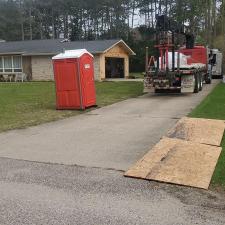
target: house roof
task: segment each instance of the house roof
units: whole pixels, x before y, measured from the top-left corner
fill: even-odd
[[[48,39],[46,40],[36,40],[24,41],[4,42],[0,42],[0,53],[1,55],[6,54],[11,54],[34,55],[55,55],[60,53],[64,50],[86,49],[91,53],[93,54],[104,53],[106,52],[118,44],[122,46],[129,55],[136,55],[123,40],[107,40],[85,41],[79,41],[63,42],[62,39],[58,39],[52,40],[53,39]]]

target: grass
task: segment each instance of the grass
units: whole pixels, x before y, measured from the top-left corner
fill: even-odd
[[[135,79],[143,79],[144,77],[144,76],[143,72],[137,72],[135,73],[130,73],[129,77],[130,76],[131,77],[135,77]]]
[[[43,123],[61,119],[68,117],[77,115],[83,113],[83,111],[75,110],[55,110],[55,87],[53,82],[32,82],[28,83],[0,83],[0,132],[12,129],[20,128],[24,128],[30,126],[37,125]],[[99,107],[105,106],[120,101],[130,98],[140,96],[143,92],[143,86],[142,82],[96,82],[97,102]]]
[[[220,83],[202,102],[199,106],[192,111],[190,115],[192,117],[203,118],[216,119],[220,119],[225,120],[225,84],[221,83]],[[223,149],[217,165],[213,176],[212,179],[211,186],[217,188],[223,188],[221,189],[225,191],[225,134],[224,136],[221,144]]]

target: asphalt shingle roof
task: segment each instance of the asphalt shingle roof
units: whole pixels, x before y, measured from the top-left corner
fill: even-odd
[[[49,39],[47,40],[38,40],[24,41],[4,42],[0,42],[0,54],[20,53],[24,55],[30,55],[53,54],[51,55],[57,54],[63,51],[63,49],[67,50],[86,49],[91,53],[94,54],[98,53],[102,53],[113,46],[114,45],[120,42],[122,42],[126,45],[122,40],[115,39],[113,40],[108,40],[86,41],[82,41],[64,42],[60,42],[63,41],[59,39],[51,40],[53,39]],[[130,49],[131,50],[130,54],[132,54],[132,50]],[[128,49],[130,48],[127,45]]]

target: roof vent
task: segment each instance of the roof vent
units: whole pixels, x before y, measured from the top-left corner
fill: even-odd
[[[70,42],[70,40],[66,38],[67,39],[64,39],[60,41],[61,43]]]

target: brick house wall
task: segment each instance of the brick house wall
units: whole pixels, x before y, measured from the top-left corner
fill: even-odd
[[[107,57],[118,58],[123,58],[124,60],[124,74],[125,78],[128,78],[129,74],[129,56],[128,54],[121,45],[116,45],[104,53],[96,54],[94,56],[94,64],[95,80],[100,81],[105,79],[105,60]],[[52,57],[54,56],[32,56],[31,58],[31,62],[32,80],[37,81],[43,81],[54,80],[54,75],[52,61]]]
[[[43,81],[54,80],[54,75],[52,63],[52,57],[54,56],[32,56],[31,60],[32,76],[32,80],[35,81]],[[94,58],[94,64],[95,80],[100,80],[100,57],[99,55],[95,55]]]
[[[100,55],[94,55],[94,72],[95,80],[98,81],[100,80]]]
[[[32,80],[37,81],[43,81],[54,80],[54,76],[52,62],[52,56],[32,56],[31,60],[32,74]]]

